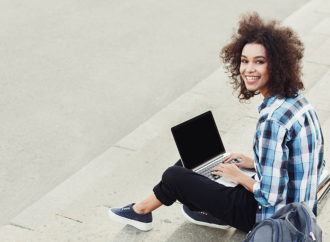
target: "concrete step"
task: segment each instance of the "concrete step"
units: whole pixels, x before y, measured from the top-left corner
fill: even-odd
[[[307,35],[310,31],[316,25],[326,17],[329,15],[326,13],[321,13],[319,12],[320,6],[324,5],[326,1],[320,0],[313,0],[311,1],[310,1],[301,8],[297,10],[283,21],[283,24],[292,27],[302,38]]]
[[[326,16],[318,23],[314,26],[308,34],[303,37],[303,40],[305,44],[306,48],[306,61],[315,63],[323,65],[330,66],[330,61],[327,54],[329,53],[330,49],[329,44],[330,46],[330,27],[329,29],[330,21],[330,17]]]
[[[305,94],[311,89],[312,89],[315,84],[329,71],[330,67],[327,65],[323,65],[305,60],[304,62],[303,60],[303,75],[302,79],[304,84],[305,89],[306,90],[302,92]]]
[[[325,59],[324,55],[330,51],[326,48],[329,43],[330,36],[328,33],[328,28],[324,25],[329,23],[329,17],[324,17],[320,22],[316,23],[312,29],[304,35],[302,36],[302,40],[305,46],[305,56],[303,62],[303,75],[304,73],[303,80],[304,84],[307,91],[312,88],[321,77],[329,70],[330,66],[330,62]]]
[[[113,228],[122,229],[121,225],[110,222],[106,216],[108,207],[139,200],[151,190],[158,180],[164,170],[179,158],[169,128],[178,122],[178,114],[182,121],[208,109],[212,109],[217,120],[223,120],[219,126],[220,132],[224,134],[223,138],[226,146],[231,147],[245,147],[241,152],[251,153],[251,149],[243,144],[251,142],[256,118],[249,112],[242,114],[246,110],[236,99],[232,94],[230,86],[223,85],[219,80],[223,80],[222,71],[218,70],[188,93],[183,95],[175,101],[118,143],[116,147],[111,148],[99,157],[91,162],[81,170],[12,220],[12,224],[27,228],[26,234],[31,230],[38,231],[34,236],[45,234],[56,241],[58,233],[67,238],[77,235],[71,232],[80,229],[88,222],[100,219],[103,225],[111,226],[111,231],[107,231],[106,237],[113,236],[115,241],[119,232]],[[156,212],[157,221],[156,226],[161,228],[161,220],[173,224],[174,234],[178,227],[185,223],[182,217],[178,215],[174,223],[170,218],[178,214],[180,207],[169,209],[166,213]],[[70,233],[64,234],[62,225],[67,222],[71,224]],[[140,181],[134,184],[134,189],[132,192],[132,184],[127,184],[127,174],[134,181]],[[230,235],[243,233],[232,229]],[[170,227],[165,223],[168,229],[161,230],[168,234]],[[94,227],[83,231],[93,231],[98,228]],[[212,93],[215,88],[222,91]],[[93,223],[89,226],[101,226]],[[184,105],[186,112],[181,112]],[[232,138],[234,132],[237,138]],[[149,236],[157,236],[150,233]],[[143,190],[146,194],[141,194]],[[147,169],[148,173],[144,174]]]
[[[330,221],[329,217],[330,209],[330,194],[328,194],[324,201],[321,203],[325,204],[322,207],[321,213],[318,215],[317,220],[318,224],[320,225],[323,230],[323,237],[324,241],[328,241],[326,239],[327,237],[329,241],[330,236],[330,232],[329,227]],[[324,137],[325,146],[324,155],[326,161],[326,165],[325,167],[329,172],[330,170],[330,149],[327,147],[330,147],[330,118],[326,120],[321,124]]]
[[[303,63],[303,71],[304,75],[303,79],[305,86],[306,90],[311,89],[316,82],[327,72],[330,66],[330,62],[324,57],[329,51],[327,48],[330,39],[330,35],[328,30],[328,26],[330,18],[328,16],[320,15],[322,17],[319,21],[314,23],[310,29],[308,26],[305,26],[305,31],[309,31],[302,35],[302,40],[305,46],[305,55]],[[300,23],[305,23],[305,21],[300,21]],[[316,14],[315,10],[313,13]],[[319,16],[319,11],[317,13]]]
[[[195,112],[198,113],[208,106],[208,101],[205,96],[206,86],[217,85],[220,72],[212,75],[192,90],[193,93],[185,94],[165,109],[161,111],[153,118],[139,128],[138,135],[132,133],[129,139],[125,138],[115,147],[111,148],[53,191],[24,213],[14,219],[12,223],[26,228],[39,231],[37,237],[47,233],[49,241],[57,241],[59,234],[74,241],[76,234],[72,232],[82,230],[87,232],[84,236],[90,237],[95,241],[102,241],[102,239],[111,237],[115,241],[122,236],[131,236],[133,230],[125,226],[122,232],[122,226],[109,221],[106,215],[108,207],[120,204],[136,201],[148,193],[158,180],[162,172],[178,158],[177,151],[169,131],[170,123],[175,122],[177,118],[171,117],[184,105],[186,110],[192,110],[196,105],[193,101],[206,105],[187,114],[182,114],[182,121]],[[239,116],[240,120],[236,122],[223,122],[228,130],[223,131],[224,144],[232,151],[238,147],[243,147],[242,152],[251,153],[251,151],[245,144],[252,142],[254,127],[256,119],[249,113]],[[181,217],[176,215],[180,212],[180,206],[175,206],[171,209],[163,208],[155,213],[155,226],[161,231],[166,231],[167,235],[171,227],[173,236],[179,236],[177,229],[181,227],[190,228]],[[242,104],[237,103],[238,107],[226,111],[222,117],[223,103],[227,104],[231,103],[227,90],[223,90],[223,93],[219,94],[219,104],[213,104],[216,119],[220,120],[230,114],[230,110],[240,109]],[[221,236],[233,235],[241,238],[245,234],[232,230],[229,232],[221,231]],[[127,172],[133,169],[134,173],[129,172],[131,180],[140,182],[134,184],[135,190],[131,190],[132,183],[127,184]],[[157,135],[151,132],[157,128],[158,121],[165,126]],[[157,235],[150,232],[148,235],[140,234],[141,238],[150,239]],[[96,233],[92,236],[89,231],[99,231],[100,227],[105,226],[103,233]],[[48,215],[49,220],[43,218],[36,219],[36,214]],[[152,135],[138,136],[147,131]],[[315,93],[320,86],[315,86],[314,91]],[[140,138],[143,142],[133,142]],[[14,228],[6,226],[6,231]],[[110,231],[106,230],[107,225],[111,227]],[[40,213],[40,208],[44,208],[44,212]],[[64,223],[67,229],[62,231]],[[28,230],[26,234],[32,234]],[[156,231],[158,236],[160,231]],[[144,174],[146,169],[148,173]],[[147,193],[142,195],[143,191]]]
[[[313,105],[317,112],[321,123],[325,122],[330,116],[330,98],[329,91],[330,73],[330,69],[312,88],[306,95],[307,98],[312,105]]]
[[[169,128],[180,122],[211,109],[213,112],[226,148],[230,152],[238,151],[251,154],[251,148],[245,144],[251,144],[258,114],[256,107],[261,103],[261,97],[257,97],[251,100],[249,104],[241,104],[233,93],[225,73],[220,68],[211,75],[151,118],[111,148],[92,161],[86,166],[13,219],[11,225],[7,225],[0,228],[0,237],[5,241],[154,241],[160,238],[167,241],[219,241],[219,237],[224,241],[241,241],[245,234],[234,229],[224,231],[199,227],[185,222],[180,213],[181,204],[174,204],[171,208],[163,207],[154,212],[155,229],[147,233],[140,232],[130,227],[111,222],[106,215],[109,207],[126,204],[139,200],[149,193],[158,180],[164,170],[178,159],[178,154]],[[327,94],[329,78],[329,65],[307,60],[304,67],[307,83],[306,96],[318,111],[325,134],[329,129],[329,98]],[[326,11],[319,15],[317,11],[323,1],[311,1],[311,2],[288,18],[285,22],[298,28],[302,35],[311,38],[308,30],[319,22],[325,20]],[[311,43],[308,48],[314,48]]]
[[[293,28],[297,32],[305,46],[305,55],[303,63],[303,71],[304,75],[303,79],[306,90],[311,89],[314,84],[328,71],[330,63],[326,59],[328,58],[323,56],[330,50],[326,49],[329,44],[330,32],[328,27],[330,19],[328,13],[329,1],[321,0],[311,1],[302,8],[298,10],[287,18],[285,19],[284,23]]]

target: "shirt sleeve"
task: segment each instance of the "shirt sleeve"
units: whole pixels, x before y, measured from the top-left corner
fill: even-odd
[[[256,166],[258,178],[254,184],[253,191],[255,198],[260,204],[267,207],[270,206],[274,206],[286,198],[287,191],[288,175],[287,167],[289,154],[289,151],[286,144],[287,129],[277,121],[271,120],[267,120],[261,124],[257,133],[257,142],[255,142],[257,154],[255,154],[258,160],[256,160],[257,165]]]

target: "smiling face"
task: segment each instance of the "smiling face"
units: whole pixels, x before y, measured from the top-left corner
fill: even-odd
[[[255,43],[249,43],[244,46],[241,55],[240,72],[241,76],[244,81],[246,88],[250,91],[258,91],[265,97],[269,96],[267,85],[269,78],[268,68],[268,64],[265,47],[263,45]]]

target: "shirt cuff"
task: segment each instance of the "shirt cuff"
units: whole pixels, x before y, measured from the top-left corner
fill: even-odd
[[[255,199],[260,205],[265,206],[269,206],[269,204],[267,200],[266,200],[262,194],[260,187],[260,181],[256,181],[253,186],[253,191]]]
[[[267,202],[262,195],[262,193],[260,187],[260,181],[256,181],[253,186],[253,191],[255,199],[259,204],[263,205],[267,205]]]
[[[257,201],[257,198],[261,197],[260,184],[260,182],[259,181],[255,181],[254,185],[253,186],[253,192],[256,199]]]

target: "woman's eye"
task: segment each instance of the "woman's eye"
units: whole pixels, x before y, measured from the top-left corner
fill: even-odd
[[[258,61],[255,63],[260,64],[264,64],[266,62],[262,61]]]
[[[241,63],[248,63],[248,61],[244,59],[241,59]]]

